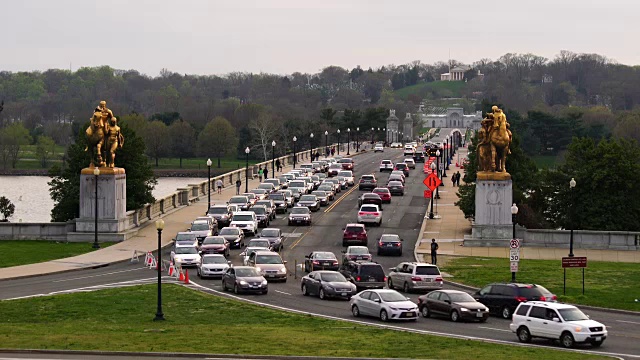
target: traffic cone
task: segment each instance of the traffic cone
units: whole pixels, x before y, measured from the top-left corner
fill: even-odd
[[[180,270],[179,275],[179,281],[183,282],[185,279],[185,278],[184,274],[182,270]]]
[[[170,262],[169,268],[168,271],[168,276],[171,277],[176,277],[177,275],[175,267],[173,263],[174,262]]]
[[[189,279],[188,270],[185,269],[184,283],[187,284],[191,283],[190,282]]]

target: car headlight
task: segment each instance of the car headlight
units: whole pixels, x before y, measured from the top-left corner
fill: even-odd
[[[282,267],[280,270],[281,273],[286,273],[287,271],[285,267]]]
[[[259,273],[260,272],[262,271],[260,267],[256,267],[256,269]]]
[[[263,286],[267,285],[269,283],[265,280],[263,280],[262,283]]]
[[[574,328],[575,332],[581,332],[582,328],[578,326],[577,326]]]
[[[239,281],[240,285],[247,285],[248,283],[246,281],[242,280]]]
[[[464,312],[468,312],[469,310],[469,309],[462,307],[459,309]]]

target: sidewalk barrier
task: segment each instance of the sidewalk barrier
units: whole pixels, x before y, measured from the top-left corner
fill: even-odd
[[[145,252],[139,252],[136,250],[134,250],[130,261],[132,263],[138,263],[139,261],[139,257]],[[146,261],[147,260],[145,256],[145,263]]]
[[[155,257],[151,256],[148,260],[146,264],[144,265],[150,269],[158,268],[157,267],[157,265]]]
[[[146,267],[151,266],[151,263],[154,258],[151,252],[149,251],[148,253],[147,251],[144,262]]]

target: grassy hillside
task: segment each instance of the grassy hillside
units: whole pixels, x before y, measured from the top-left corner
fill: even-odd
[[[466,84],[465,82],[459,81],[434,81],[436,82],[420,83],[394,91],[394,94],[399,98],[406,100],[408,96],[413,94],[424,98],[426,94],[432,92],[436,93],[435,98],[446,97],[461,97]]]

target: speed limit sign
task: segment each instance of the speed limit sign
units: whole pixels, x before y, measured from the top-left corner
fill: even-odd
[[[513,262],[518,262],[520,259],[520,253],[519,249],[511,249],[510,252],[510,261]]]

